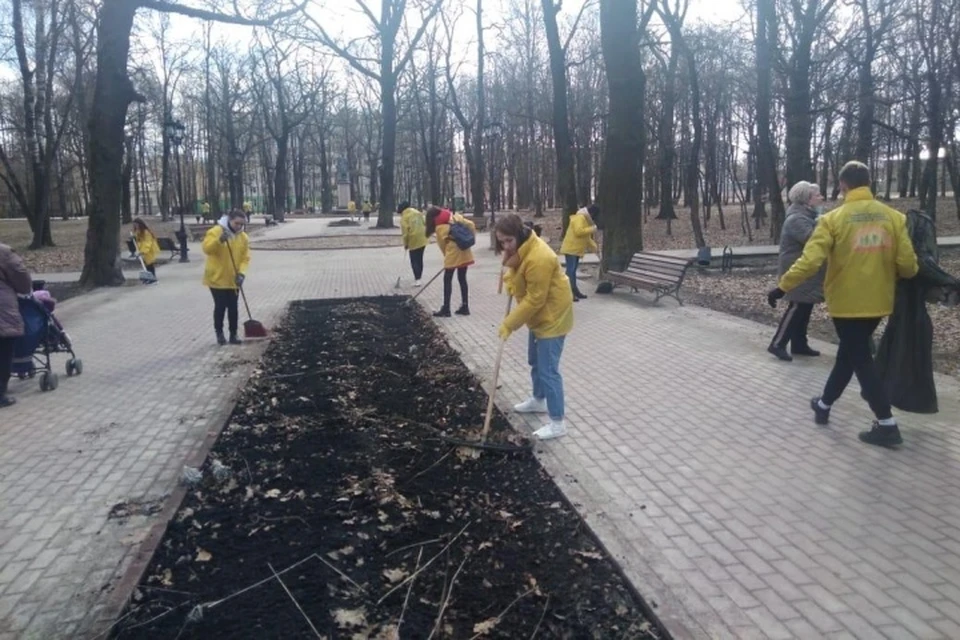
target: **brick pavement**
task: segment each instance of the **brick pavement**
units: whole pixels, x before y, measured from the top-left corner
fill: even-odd
[[[570,436],[538,447],[544,464],[678,638],[960,637],[960,471],[954,461],[960,441],[948,428],[960,409],[957,382],[940,378],[941,414],[903,417],[904,446],[896,453],[862,446],[855,435],[869,418],[852,391],[837,408],[830,429],[813,426],[804,404],[821,386],[829,359],[783,365],[763,353],[770,329],[696,308],[653,307],[643,297],[619,294],[578,303],[577,324],[564,356]],[[58,391],[41,395],[33,382],[12,385],[20,404],[2,414],[0,450],[0,637],[71,637],[91,628],[104,611],[105,587],[128,568],[157,514],[108,519],[111,508],[121,502],[151,503],[173,492],[180,468],[229,414],[233,395],[249,373],[262,346],[217,349],[211,342],[209,294],[199,285],[201,262],[161,267],[159,286],[122,291],[101,291],[64,303],[59,311],[87,366],[82,377],[62,380]],[[278,320],[290,299],[392,294],[397,257],[384,250],[322,252],[255,252],[248,285],[256,316],[270,325]],[[471,272],[473,316],[440,322],[469,366],[482,375],[490,374],[502,301],[495,296],[496,264],[487,250],[479,250],[480,265]],[[527,394],[524,336],[515,336],[505,357],[499,402],[504,409]],[[439,252],[428,249],[427,270],[439,268]],[[439,299],[439,286],[421,297],[429,307]]]

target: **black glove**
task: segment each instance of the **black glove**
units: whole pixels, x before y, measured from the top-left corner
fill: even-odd
[[[229,238],[227,232],[224,230],[221,235],[219,239],[219,242],[224,243],[228,242]]]
[[[238,274],[235,279],[235,283],[236,283],[238,287],[242,287],[243,284],[245,280],[245,276],[242,274]]]
[[[767,296],[768,303],[772,308],[776,308],[778,300],[782,299],[786,294],[780,287],[776,287],[769,292]]]

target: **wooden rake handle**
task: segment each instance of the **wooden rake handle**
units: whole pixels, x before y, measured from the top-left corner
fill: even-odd
[[[481,437],[481,444],[485,444],[487,440],[491,424],[494,405],[502,359],[506,344],[506,340],[501,340],[498,349],[495,361],[493,374],[492,385],[488,394],[488,402]],[[513,296],[508,293],[505,316],[509,314],[512,306]],[[501,269],[500,279],[498,286],[498,294],[502,293],[503,283],[503,273]]]

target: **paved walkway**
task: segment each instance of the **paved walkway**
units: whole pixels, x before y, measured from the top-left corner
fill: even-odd
[[[804,405],[821,387],[830,359],[785,365],[763,353],[771,329],[700,309],[649,305],[643,297],[622,293],[578,303],[577,324],[563,356],[571,435],[539,447],[541,460],[678,638],[960,637],[960,438],[955,428],[960,409],[960,389],[955,381],[940,378],[941,414],[902,417],[905,445],[897,452],[861,446],[855,435],[870,419],[853,389],[836,408],[832,427],[815,428]],[[199,284],[202,263],[164,265],[157,286],[101,291],[65,302],[58,311],[86,364],[83,377],[62,380],[58,391],[41,395],[34,382],[12,383],[19,405],[3,412],[0,443],[0,637],[80,637],[104,616],[112,585],[137,559],[138,546],[159,519],[154,510],[175,488],[183,461],[194,461],[229,413],[235,392],[248,375],[263,345],[218,349],[211,340],[209,295]],[[393,294],[395,257],[380,250],[348,251],[254,252],[248,292],[257,317],[270,325],[277,322],[291,299]],[[482,375],[490,374],[503,300],[495,295],[497,266],[490,252],[478,249],[479,265],[470,272],[473,316],[440,323],[469,366]],[[525,335],[516,335],[505,358],[500,403],[504,409],[527,394]],[[427,271],[440,267],[438,251],[427,252]],[[421,296],[427,306],[438,305],[438,287]]]

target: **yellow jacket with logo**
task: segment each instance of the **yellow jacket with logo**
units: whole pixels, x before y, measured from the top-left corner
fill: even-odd
[[[220,238],[223,233],[230,233],[221,224],[217,224],[207,231],[202,244],[202,250],[206,255],[206,259],[203,283],[206,287],[217,289],[238,289],[235,279],[238,273],[246,275],[250,260],[249,242],[248,235],[242,231],[238,234],[233,234],[232,238],[225,243],[220,243]],[[233,262],[228,252],[228,248],[232,252]],[[237,266],[234,270],[234,261]]]
[[[160,249],[157,241],[153,233],[149,231],[134,232],[134,237],[138,251],[140,252],[145,265],[149,266],[155,263],[160,253]]]
[[[444,256],[444,269],[453,269],[474,264],[474,256],[471,249],[460,249],[456,242],[450,238],[450,226],[451,220],[466,225],[476,235],[476,228],[473,222],[465,218],[460,214],[453,214],[445,210],[437,219],[436,234],[438,247]]]
[[[588,221],[586,217],[579,211],[577,213],[570,216],[569,224],[561,246],[560,253],[564,255],[571,255],[581,257],[588,252],[596,252],[597,248],[597,244],[593,239],[593,235],[596,230],[596,226]]]
[[[570,282],[561,268],[556,253],[538,236],[532,234],[519,248],[520,265],[515,269],[508,269],[503,277],[509,294],[514,296],[518,304],[503,322],[512,332],[525,325],[540,339],[562,337],[573,329],[573,300]]]
[[[788,292],[817,273],[825,260],[827,265],[824,293],[830,316],[838,318],[873,318],[889,316],[893,309],[896,282],[898,278],[912,278],[918,273],[918,261],[907,231],[905,215],[874,199],[868,186],[848,191],[843,205],[821,217],[802,254],[780,281],[780,288]]]
[[[423,213],[413,207],[409,207],[402,212],[400,222],[404,246],[407,250],[415,250],[426,246],[428,241],[425,232],[425,218]]]

